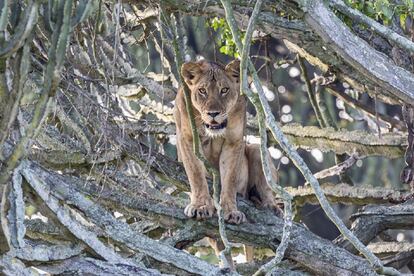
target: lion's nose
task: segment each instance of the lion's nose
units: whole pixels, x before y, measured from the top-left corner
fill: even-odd
[[[220,114],[220,112],[212,111],[214,112],[207,112],[207,113],[211,118],[215,118],[216,116]]]

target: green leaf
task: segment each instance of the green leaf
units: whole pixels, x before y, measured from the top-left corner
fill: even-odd
[[[400,20],[400,24],[403,30],[407,29],[406,28],[406,24],[407,14],[401,14],[399,18]]]

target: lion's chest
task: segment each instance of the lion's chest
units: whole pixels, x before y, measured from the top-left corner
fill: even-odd
[[[224,138],[214,138],[203,136],[205,137],[200,137],[204,154],[208,160],[212,165],[218,169],[219,167],[220,153],[221,155],[222,147],[224,142]]]

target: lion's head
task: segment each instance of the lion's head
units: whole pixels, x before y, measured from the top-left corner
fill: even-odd
[[[189,62],[182,65],[181,73],[191,92],[191,99],[193,105],[201,115],[201,117],[206,129],[206,133],[212,136],[220,136],[224,134],[227,126],[227,117],[237,103],[240,91],[239,76],[239,61],[236,60],[231,62],[224,67],[216,63],[203,60],[198,62]]]

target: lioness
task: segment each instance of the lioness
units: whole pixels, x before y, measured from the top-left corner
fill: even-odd
[[[191,102],[194,108],[194,115],[204,155],[212,165],[220,171],[221,181],[221,188],[220,203],[224,212],[224,218],[228,223],[239,224],[246,221],[245,215],[237,209],[236,198],[237,193],[247,198],[253,199],[263,207],[270,207],[280,214],[271,190],[267,185],[262,170],[259,146],[246,144],[244,138],[246,123],[246,98],[240,94],[239,71],[239,61],[233,61],[224,67],[216,63],[203,60],[198,62],[189,62],[182,65],[181,73],[191,92]],[[174,114],[177,130],[177,146],[179,159],[183,162],[191,187],[191,202],[184,210],[186,216],[201,219],[211,217],[215,210],[206,179],[206,170],[203,164],[195,155],[193,151],[193,138],[190,123],[185,104],[184,91],[180,88],[176,97]],[[274,166],[273,173],[277,173]]]

